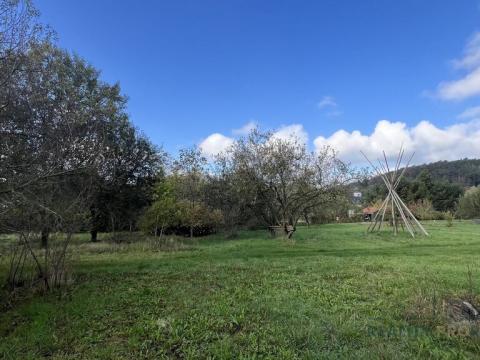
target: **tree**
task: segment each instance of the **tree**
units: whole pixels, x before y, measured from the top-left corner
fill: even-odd
[[[153,202],[150,207],[146,210],[141,219],[141,227],[144,232],[153,234],[156,237],[162,237],[166,228],[174,227],[181,223],[181,213],[176,194],[176,186],[175,177],[165,177],[158,181],[155,190]]]
[[[433,207],[438,211],[444,211],[442,212],[451,211],[455,212],[457,205],[458,201],[460,197],[463,193],[462,187],[458,185],[444,182],[434,182],[431,190],[429,198],[432,202]]]
[[[32,45],[43,41],[51,36],[51,32],[46,30],[44,26],[38,21],[38,12],[30,0],[0,0],[0,110],[8,105],[6,94],[10,84],[15,81],[14,76],[17,72],[24,70],[23,63],[26,54]]]
[[[98,231],[107,229],[114,233],[117,230],[126,228],[131,231],[136,225],[136,221],[146,207],[150,205],[154,186],[157,176],[162,173],[164,164],[166,160],[166,154],[160,149],[151,144],[149,140],[139,133],[131,124],[124,111],[125,99],[118,94],[119,89],[115,89],[116,109],[112,113],[105,130],[105,150],[103,154],[103,163],[96,176],[92,204],[90,208],[91,230],[91,240],[96,242]]]
[[[191,210],[185,213],[190,230],[190,237],[193,237],[193,233],[196,221],[195,214],[196,205],[202,200],[203,191],[205,183],[205,176],[207,161],[198,148],[195,147],[190,149],[181,149],[177,160],[175,160],[173,166],[173,172],[177,179],[176,180],[178,185],[179,199],[184,200],[190,209]]]
[[[181,235],[188,233],[190,237],[204,235],[214,232],[222,220],[222,213],[217,209],[209,208],[203,201],[196,201],[193,205],[190,201],[180,198],[181,193],[181,181],[185,180],[175,175],[171,175],[161,179],[156,186],[154,200],[150,207],[147,209],[142,217],[141,224],[142,230],[161,239],[165,232],[174,233]]]
[[[35,191],[37,187],[42,188],[57,181],[64,181],[66,176],[81,173],[83,177],[92,174],[92,170],[101,164],[102,135],[102,87],[96,82],[97,72],[78,57],[74,57],[48,43],[31,46],[20,71],[15,73],[15,82],[9,85],[7,105],[0,112],[0,131],[2,135],[0,166],[0,176],[3,180],[0,192],[0,199],[6,211],[11,204],[14,208],[20,202],[35,204],[32,208],[43,208],[42,212],[47,212],[48,192]]]
[[[52,269],[58,271],[65,260],[65,253],[72,233],[81,229],[86,219],[85,214],[91,193],[89,189],[94,175],[102,163],[104,121],[108,113],[108,102],[105,95],[109,88],[98,81],[98,72],[78,57],[73,56],[49,43],[32,44],[26,54],[17,54],[23,58],[1,95],[4,106],[0,111],[0,132],[2,136],[0,147],[0,188],[1,226],[3,231],[18,232],[22,246],[26,247],[37,265],[39,275],[45,282],[46,288],[50,287]],[[59,252],[53,252],[48,242],[51,233],[65,233]],[[39,262],[30,242],[37,240],[38,233],[44,250],[45,261]]]
[[[211,172],[207,174],[204,192],[204,202],[209,208],[220,210],[223,216],[223,225],[229,236],[235,236],[237,229],[241,226],[249,226],[257,224],[257,220],[250,206],[249,201],[252,195],[249,191],[250,187],[242,183],[243,179],[235,175],[231,168],[230,158],[228,152],[217,156],[214,167]]]
[[[458,209],[458,216],[465,218],[480,218],[480,186],[472,187],[465,192],[464,196],[460,198]]]
[[[251,208],[270,226],[282,226],[290,237],[295,230],[299,219],[317,207],[335,200],[345,189],[346,183],[351,180],[351,172],[348,166],[337,158],[334,151],[330,148],[325,148],[315,153],[308,152],[305,145],[295,138],[281,139],[271,135],[254,130],[248,137],[237,141],[232,147],[228,155],[230,159],[230,168],[242,190],[242,195],[249,199]]]

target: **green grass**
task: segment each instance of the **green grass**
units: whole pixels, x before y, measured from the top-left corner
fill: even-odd
[[[189,249],[172,252],[153,252],[138,244],[114,248],[104,244],[88,244],[86,238],[78,238],[73,247],[77,281],[65,291],[44,296],[34,296],[19,303],[14,308],[0,315],[0,357],[13,359],[50,357],[56,359],[257,358],[396,358],[475,358],[480,352],[480,336],[448,336],[437,330],[421,300],[433,296],[440,298],[463,295],[470,290],[466,275],[469,268],[473,269],[475,286],[480,282],[480,226],[465,222],[447,228],[444,223],[428,223],[429,238],[410,239],[405,233],[395,237],[388,233],[366,234],[364,224],[337,224],[300,228],[295,235],[295,244],[281,239],[269,239],[265,231],[244,232],[236,240],[224,240],[220,235],[201,239]]]

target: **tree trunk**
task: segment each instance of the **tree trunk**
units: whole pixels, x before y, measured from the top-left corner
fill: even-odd
[[[115,225],[115,218],[113,214],[110,215],[111,221],[111,231],[114,236],[116,231],[115,227],[116,223]]]
[[[193,226],[190,226],[190,238],[193,238]]]
[[[96,229],[92,229],[90,232],[91,236],[91,242],[97,242],[98,235],[98,231]]]
[[[47,228],[43,228],[41,231],[41,247],[46,249],[48,247],[49,231]]]
[[[160,236],[159,234],[160,241],[163,237],[164,230],[165,226],[165,223],[163,223],[161,228],[160,231]]]
[[[304,215],[304,216],[306,224],[307,224],[307,228],[308,226],[309,228],[310,224],[309,218],[307,214]]]
[[[158,235],[158,220],[159,222],[158,216],[156,216],[155,223],[154,237],[157,237]]]

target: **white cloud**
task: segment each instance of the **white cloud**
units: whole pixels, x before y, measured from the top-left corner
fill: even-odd
[[[470,69],[478,67],[480,64],[480,32],[476,32],[467,43],[465,48],[463,57],[459,59],[454,59],[452,62],[453,66],[458,69]]]
[[[480,95],[480,33],[476,32],[468,42],[465,48],[463,56],[461,58],[452,60],[453,68],[466,70],[468,72],[462,78],[455,80],[441,82],[437,87],[435,94],[437,97],[443,100],[462,100],[473,96]]]
[[[247,135],[253,130],[258,127],[257,121],[251,120],[248,122],[242,127],[241,128],[232,130],[233,135],[237,135],[242,136]]]
[[[386,153],[390,160],[396,159],[399,149],[402,144],[408,154],[415,152],[413,163],[417,164],[445,160],[454,160],[464,158],[480,158],[480,118],[480,106],[466,109],[459,117],[471,120],[446,127],[439,127],[428,121],[422,121],[414,126],[409,127],[405,123],[386,120],[379,121],[371,133],[363,133],[357,130],[351,132],[344,130],[339,130],[327,137],[323,136],[316,137],[313,142],[314,148],[318,150],[325,146],[330,146],[336,150],[341,159],[356,164],[365,164],[365,160],[359,151],[363,151],[372,161],[383,156],[382,151]],[[229,137],[219,133],[213,133],[207,137],[198,145],[204,155],[211,159],[216,155],[227,150],[235,142],[235,137]],[[301,143],[309,144],[309,136],[302,124],[297,123],[283,126],[273,132],[272,139],[281,139],[285,140],[296,139]]]
[[[330,96],[324,96],[318,103],[317,105],[319,109],[330,108],[336,108],[338,105],[335,100],[334,97]]]
[[[454,160],[467,157],[480,158],[480,121],[474,121],[458,124],[444,128],[440,128],[427,121],[422,121],[415,126],[410,128],[404,123],[380,120],[371,134],[363,134],[358,131],[348,132],[340,129],[329,137],[318,136],[314,141],[315,148],[319,149],[327,145],[337,150],[340,158],[353,163],[366,163],[360,151],[363,151],[372,161],[382,156],[384,150],[390,159],[396,158],[401,144],[410,153],[415,151],[414,164],[444,160]]]
[[[302,143],[308,143],[308,134],[304,129],[303,125],[299,124],[293,124],[291,125],[283,126],[277,130],[273,133],[272,138],[273,139],[291,140],[295,139]]]
[[[480,94],[480,67],[471,72],[461,79],[455,81],[445,82],[440,83],[437,88],[437,95],[440,99],[445,100],[462,100]]]
[[[456,117],[460,119],[465,119],[480,118],[480,106],[475,106],[477,107],[472,107],[468,108],[460,114]]]
[[[227,150],[233,143],[234,139],[226,136],[219,133],[215,133],[210,135],[202,141],[199,145],[200,149],[204,155],[210,158],[214,158],[217,155]]]
[[[217,155],[227,150],[234,142],[235,138],[226,136],[219,133],[213,133],[204,139],[199,145],[201,152],[210,159],[212,159]],[[308,135],[302,124],[293,124],[280,127],[280,128],[272,133],[271,139],[293,140],[297,140],[302,143],[307,144],[308,140]],[[242,135],[247,131],[247,127],[250,123],[241,128],[245,131],[233,131],[238,135]]]

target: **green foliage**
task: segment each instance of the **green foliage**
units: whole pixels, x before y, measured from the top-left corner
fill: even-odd
[[[410,209],[417,219],[422,220],[443,220],[443,213],[439,211],[434,210],[431,200],[422,199],[424,200],[418,200],[417,202],[409,204]]]
[[[453,226],[454,214],[449,211],[443,213],[444,218],[446,221],[446,225],[447,227],[451,227]]]
[[[176,185],[174,177],[168,177],[158,182],[155,188],[154,200],[150,207],[143,214],[140,221],[140,228],[146,233],[158,235],[160,231],[163,235],[165,229],[178,225],[181,221],[181,214],[180,209],[177,203],[177,198],[175,192],[175,187]]]
[[[403,177],[398,186],[397,191],[401,198],[407,203],[418,203],[426,200],[432,207],[431,211],[445,212],[448,211],[455,212],[459,198],[463,192],[463,188],[459,185],[455,183],[449,183],[445,181],[434,178],[427,169],[423,169],[414,180],[410,180]],[[383,183],[379,183],[379,178],[374,178],[367,186],[365,193],[365,202],[369,204],[384,198],[387,191]],[[433,214],[426,216],[426,219],[434,219],[438,217]]]
[[[449,161],[440,161],[428,164],[415,166],[410,167],[405,174],[408,179],[415,179],[421,172],[425,171],[429,173],[432,179],[435,179],[435,181],[444,182],[455,184],[461,187],[471,187],[480,185],[480,159],[461,159],[463,160]]]
[[[206,235],[215,232],[222,222],[223,218],[221,211],[217,209],[209,209],[204,204],[199,202],[192,204],[188,201],[182,200],[177,203],[179,210],[181,221],[175,230],[178,233],[185,233],[186,227],[191,228],[193,235]]]
[[[460,199],[458,209],[458,215],[463,218],[480,218],[480,186],[476,186],[478,187],[473,187],[467,190],[462,198]]]
[[[141,229],[146,233],[161,236],[165,233],[189,234],[191,228],[192,235],[205,235],[214,232],[222,222],[223,217],[220,210],[208,208],[203,202],[197,201],[196,202],[182,199],[182,190],[184,187],[183,181],[191,181],[182,175],[172,175],[160,180],[157,184],[155,190],[154,200],[151,206],[146,210],[141,219],[140,224]]]
[[[445,212],[446,211],[454,212],[457,206],[458,201],[460,197],[463,193],[463,189],[459,185],[443,182],[435,182],[430,193],[430,197],[433,205],[436,210]]]

